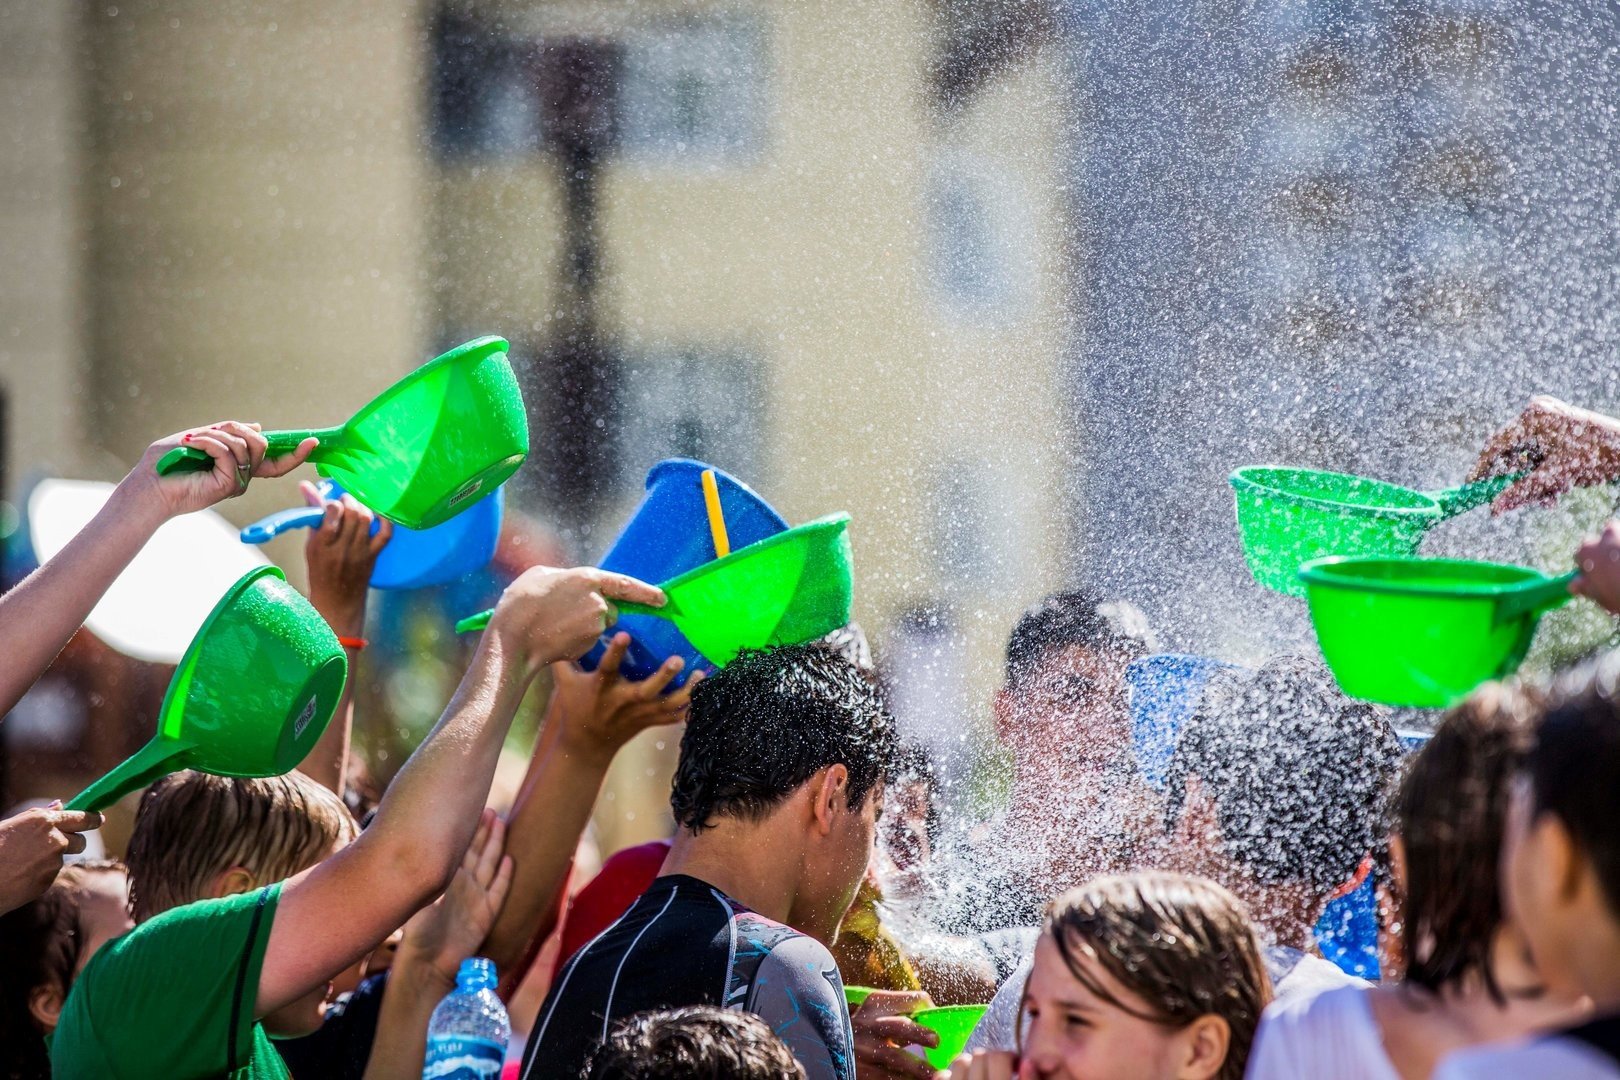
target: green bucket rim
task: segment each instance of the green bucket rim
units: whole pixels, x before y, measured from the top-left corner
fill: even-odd
[[[495,353],[509,354],[510,344],[508,340],[496,335],[487,335],[464,343],[424,363],[401,377],[377,394],[341,425],[345,429],[359,426],[360,421],[374,412],[379,403],[394,397],[400,390],[423,380],[433,371],[459,363],[471,354],[476,353],[479,360]]]
[[[203,643],[220,615],[233,604],[240,594],[266,576],[273,576],[285,581],[285,573],[278,567],[270,564],[252,569],[239,578],[220,598],[190,642],[167,689],[159,711],[158,735],[174,742],[185,741],[180,731],[185,705]]]
[[[1494,599],[1549,580],[1548,576],[1528,567],[1482,560],[1381,556],[1330,556],[1309,561],[1301,566],[1298,577],[1309,586],[1348,589],[1355,591],[1422,597]],[[1518,577],[1516,581],[1476,582],[1461,581],[1448,585],[1415,583],[1379,578],[1352,576],[1358,567],[1389,564],[1419,566],[1443,572],[1449,570],[1485,570],[1510,572]]]
[[[1416,519],[1440,520],[1444,515],[1440,503],[1425,493],[1404,486],[1359,475],[1289,466],[1245,466],[1230,474],[1229,481],[1234,490],[1259,494],[1270,500],[1317,508],[1351,512],[1359,516],[1405,521]],[[1406,493],[1427,504],[1412,507],[1370,506],[1307,495],[1265,482],[1254,475],[1261,473],[1311,474],[1336,479],[1353,481]]]
[[[719,559],[708,561],[658,585],[666,594],[691,580],[719,572],[723,568],[743,559],[818,532],[841,532],[846,530],[851,521],[851,515],[846,512],[838,512],[783,531],[734,551]]]

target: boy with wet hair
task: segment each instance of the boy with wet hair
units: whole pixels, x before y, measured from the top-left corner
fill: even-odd
[[[522,1075],[529,1078],[576,1075],[617,1020],[644,1011],[706,1004],[756,1013],[782,1038],[812,1080],[854,1080],[853,1037],[838,971],[828,950],[872,855],[879,809],[896,750],[894,726],[872,681],[853,664],[820,643],[746,653],[698,686],[693,693],[670,802],[679,829],[660,876],[617,922],[586,945],[562,968],[534,1025]]]
[[[1279,999],[1305,990],[1358,982],[1311,953],[1313,928],[1330,899],[1356,885],[1371,867],[1371,855],[1386,834],[1384,807],[1401,758],[1400,743],[1381,708],[1345,697],[1322,664],[1302,657],[1279,656],[1253,672],[1225,672],[1213,678],[1179,738],[1167,775],[1166,827],[1173,840],[1166,857],[1225,886],[1243,900],[1261,930]]]
[[[1154,650],[1154,638],[1145,616],[1132,604],[1080,590],[1049,595],[1026,611],[1014,626],[1007,644],[1004,683],[992,702],[996,736],[1015,756],[1011,807],[1040,806],[1040,814],[1010,814],[996,825],[991,848],[1004,885],[968,928],[979,932],[1036,923],[1046,899],[1099,873],[1119,872],[1137,866],[1156,805],[1142,780],[1132,751],[1128,695],[1124,680],[1126,665]]]
[[[704,1006],[636,1014],[617,1024],[609,1036],[596,1050],[582,1075],[585,1080],[711,1080],[719,1076],[732,1080],[804,1080],[805,1073],[790,1051],[759,1017],[747,1012]]]
[[[50,1049],[54,1076],[282,1078],[288,1073],[266,1030],[289,1034],[319,1026],[326,985],[446,889],[478,828],[506,730],[531,681],[546,664],[583,655],[613,619],[610,597],[662,605],[663,593],[638,581],[597,570],[535,568],[507,588],[443,717],[394,778],[370,827],[349,842],[353,822],[330,791],[296,777],[275,781],[224,781],[233,788],[208,794],[206,783],[184,778],[148,797],[144,839],[131,867],[143,912],[157,912],[92,958],[71,991]],[[172,849],[200,835],[210,856],[201,861]],[[207,819],[180,822],[175,811],[192,798]],[[280,784],[244,790],[235,784]]]
[[[1543,707],[1526,764],[1515,781],[1508,810],[1500,870],[1506,913],[1527,943],[1529,956],[1550,992],[1589,999],[1594,1019],[1518,1046],[1458,1053],[1444,1060],[1435,1074],[1436,1080],[1480,1080],[1487,1077],[1556,1076],[1573,1080],[1620,1079],[1620,826],[1620,653],[1611,653],[1560,678]]]

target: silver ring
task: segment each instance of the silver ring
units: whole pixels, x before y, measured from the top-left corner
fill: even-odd
[[[251,466],[237,464],[235,472],[238,490],[239,494],[247,489],[251,476]]]

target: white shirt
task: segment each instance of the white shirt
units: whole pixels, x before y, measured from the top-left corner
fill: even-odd
[[[1286,1080],[1307,1077],[1325,1080],[1400,1080],[1384,1049],[1381,1032],[1371,1011],[1368,990],[1344,985],[1335,989],[1278,1000],[1265,1011],[1247,1067],[1246,1080]]]
[[[1620,1064],[1583,1041],[1555,1036],[1493,1048],[1485,1047],[1459,1051],[1443,1059],[1430,1080],[1518,1080],[1522,1078],[1557,1078],[1561,1080],[1617,1080],[1620,1076]]]
[[[1262,957],[1273,983],[1275,996],[1278,1002],[1310,997],[1334,988],[1367,988],[1370,983],[1345,973],[1330,961],[1282,945],[1262,948]],[[1017,1029],[1024,986],[1032,969],[1033,953],[1022,960],[1009,978],[1003,982],[966,1044],[966,1053],[981,1049],[1011,1051],[1017,1050]]]

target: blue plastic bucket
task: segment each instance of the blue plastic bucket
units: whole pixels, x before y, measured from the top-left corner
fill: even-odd
[[[1170,762],[1181,727],[1192,714],[1209,679],[1220,671],[1237,669],[1238,665],[1198,655],[1165,653],[1134,660],[1127,666],[1125,679],[1129,693],[1133,744],[1140,771],[1154,790],[1163,791]]]
[[[667,459],[656,464],[647,475],[645,497],[599,564],[602,569],[627,574],[651,583],[660,583],[717,558],[700,480],[703,472],[713,467],[690,459]],[[681,656],[687,664],[673,685],[680,685],[691,671],[711,667],[670,620],[628,613],[609,633],[628,632],[632,641],[620,671],[635,681],[650,676],[670,656]],[[713,469],[730,547],[734,551],[787,530],[787,522],[751,488],[720,470]],[[588,670],[595,667],[605,647],[605,641],[599,643],[581,662]]]
[[[459,579],[484,567],[496,552],[504,511],[504,485],[455,517],[425,530],[413,530],[396,525],[391,539],[378,556],[370,583],[373,588],[388,590],[413,589],[439,585]],[[325,515],[322,507],[297,507],[274,513],[240,530],[243,543],[263,544],[281,533],[296,528],[317,528]],[[345,492],[329,479],[320,485],[323,498],[337,499]]]

